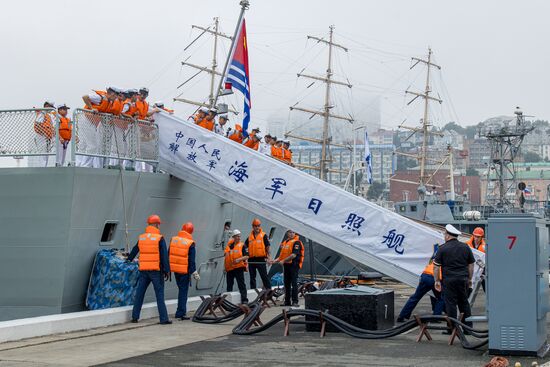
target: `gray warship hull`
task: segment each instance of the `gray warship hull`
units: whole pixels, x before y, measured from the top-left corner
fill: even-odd
[[[121,174],[118,170],[75,167],[49,167],[45,168],[0,168],[0,229],[2,234],[0,242],[0,321],[21,318],[85,310],[85,297],[94,257],[98,250],[104,248],[124,249],[126,244],[125,221],[128,227],[128,241],[130,248],[136,243],[138,235],[143,232],[147,216],[153,213],[159,214],[163,221],[161,232],[168,238],[177,233],[183,222],[192,221],[195,225],[194,237],[197,244],[197,264],[202,279],[190,289],[190,296],[225,291],[223,275],[223,246],[228,236],[226,224],[248,234],[254,214],[217,197],[197,187],[165,174],[126,171]],[[284,229],[264,219],[262,227],[271,238],[273,244],[279,244],[284,234]],[[166,299],[178,297],[175,282],[168,282],[166,289]],[[154,295],[150,289],[146,298],[153,301]],[[277,251],[279,246],[273,246],[272,251]]]

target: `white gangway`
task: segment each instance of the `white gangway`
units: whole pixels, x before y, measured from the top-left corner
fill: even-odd
[[[155,120],[159,127],[159,151],[160,169],[250,211],[288,228],[318,243],[406,284],[416,286],[418,278],[434,252],[434,247],[442,243],[442,234],[436,231],[388,210],[301,171],[172,115],[157,112]]]

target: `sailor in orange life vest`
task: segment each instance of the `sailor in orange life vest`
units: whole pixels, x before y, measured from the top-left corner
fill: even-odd
[[[433,273],[434,269],[433,260],[435,256],[435,251],[434,254],[428,263],[420,277],[419,285],[417,287],[414,294],[410,296],[400,313],[397,319],[397,322],[403,322],[409,319],[414,309],[423,296],[432,291],[435,297],[430,296],[433,315],[441,315],[445,308],[445,304],[440,292],[435,289],[435,281]]]
[[[205,118],[208,111],[206,108],[201,107],[194,115],[190,116],[189,115],[188,121],[191,121],[197,124]]]
[[[196,124],[208,130],[213,131],[214,131],[215,119],[214,121],[216,114],[217,116],[217,111],[215,108],[211,108],[205,118],[198,122]]]
[[[227,292],[232,292],[234,283],[236,279],[241,299],[241,303],[248,303],[246,286],[245,284],[244,273],[247,269],[248,250],[241,241],[241,233],[238,229],[234,229],[232,234],[232,238],[228,242],[224,252],[225,258],[224,262],[227,279]]]
[[[119,90],[118,96],[115,102],[114,101],[110,110],[113,115],[122,115],[120,119],[116,118],[112,118],[113,128],[111,131],[111,151],[116,156],[127,156],[129,146],[127,137],[129,126],[129,121],[128,117],[131,117],[137,113],[137,108],[136,104],[138,91],[135,89],[131,89],[127,90]],[[133,162],[127,160],[111,158],[109,161],[109,166],[134,169]]]
[[[234,141],[240,144],[242,143],[244,138],[241,125],[237,124],[235,124],[235,128],[234,128],[233,132],[231,132],[231,128],[228,129],[227,136],[230,140]]]
[[[88,132],[85,137],[79,141],[79,147],[82,151],[95,152],[99,152],[105,127],[100,122],[102,118],[101,115],[91,114],[85,114],[82,120],[82,127]],[[93,90],[92,94],[83,96],[82,99],[85,104],[84,109],[102,113],[109,113],[111,106],[115,101],[117,97],[117,92],[118,88],[114,87],[107,87],[106,91],[98,90]],[[84,155],[77,155],[76,162],[77,166],[98,168],[103,167],[104,158],[95,157]]]
[[[282,155],[283,159],[287,164],[292,165],[292,152],[290,149],[290,140],[283,140],[283,148]]]
[[[285,291],[285,306],[290,306],[292,301],[292,307],[299,307],[298,298],[298,286],[297,282],[298,278],[298,273],[302,266],[304,257],[304,247],[297,234],[292,230],[288,229],[286,239],[280,244],[280,254],[278,258],[271,261],[272,264],[277,262],[283,266],[284,283]]]
[[[164,105],[165,104],[161,101],[157,101],[159,102],[155,102],[153,106],[155,108],[159,110],[157,111],[163,111],[169,113],[169,114],[173,114],[174,112],[174,110],[166,108]]]
[[[261,221],[257,218],[252,221],[252,230],[249,235],[244,244],[248,249],[249,258],[248,260],[249,264],[250,286],[251,289],[256,289],[256,269],[258,272],[263,284],[264,289],[271,289],[270,281],[267,272],[266,260],[271,262],[270,247],[270,243],[267,234],[264,233],[261,227]]]
[[[144,233],[139,236],[138,242],[132,249],[128,257],[128,261],[132,261],[139,254],[139,275],[132,313],[132,322],[138,322],[146,291],[150,283],[153,283],[160,320],[160,324],[170,324],[173,322],[169,320],[166,306],[164,300],[164,281],[169,279],[170,268],[165,240],[159,229],[161,222],[159,215],[150,215],[147,220],[147,226]]]
[[[200,277],[196,269],[196,264],[195,260],[196,254],[195,243],[192,236],[194,229],[193,223],[189,222],[183,224],[181,231],[176,236],[172,237],[169,249],[169,259],[171,272],[174,272],[176,281],[178,288],[178,303],[175,317],[183,321],[190,319],[186,315],[186,306],[188,295],[188,291],[190,284],[190,275],[198,282]]]
[[[34,130],[36,134],[34,138],[35,148],[37,152],[50,152],[52,147],[52,143],[55,136],[55,131],[54,127],[55,121],[55,112],[37,111],[36,114],[36,118],[34,122]],[[29,157],[29,167],[47,167],[49,158],[48,154],[43,156],[33,157]],[[55,108],[53,100],[44,101],[43,108]]]
[[[486,253],[486,247],[487,245],[484,239],[484,229],[480,227],[476,227],[473,232],[471,238],[465,243],[470,247],[479,251]],[[486,291],[485,276],[485,269],[483,269],[481,284],[484,292]]]
[[[56,166],[63,166],[65,161],[66,155],[67,150],[71,139],[72,131],[72,123],[69,117],[67,116],[69,107],[65,104],[60,104],[57,109],[58,110],[59,124],[59,138],[57,143],[56,162]]]

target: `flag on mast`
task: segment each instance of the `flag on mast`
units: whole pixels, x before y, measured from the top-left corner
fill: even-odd
[[[367,181],[370,184],[372,184],[372,158],[370,150],[368,137],[368,133],[365,129],[365,145],[364,143],[365,149],[365,166]]]
[[[228,84],[234,87],[243,94],[244,98],[243,121],[243,133],[246,137],[248,135],[247,131],[250,120],[250,111],[251,107],[249,74],[248,51],[245,20],[243,17],[238,28],[238,31],[231,50],[230,63],[227,69],[225,79],[226,89]]]

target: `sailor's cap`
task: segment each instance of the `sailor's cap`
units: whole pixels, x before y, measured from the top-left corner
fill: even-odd
[[[224,118],[227,122],[229,119],[227,114],[226,114],[223,114],[219,115],[219,118]]]
[[[55,102],[52,100],[47,100],[43,103],[45,104],[48,104],[52,106],[52,107],[55,106]]]
[[[258,140],[260,140],[264,137],[260,134],[258,133],[254,135]]]
[[[161,107],[165,106],[164,105],[163,101],[158,101],[154,103],[154,106]]]
[[[203,107],[199,109],[199,112],[207,113],[208,111],[208,109],[207,109]]]
[[[461,232],[456,228],[452,225],[451,224],[447,224],[445,227],[446,232],[450,234],[450,235],[457,236],[461,234]]]
[[[287,139],[282,141],[284,142],[282,143],[286,144],[290,144],[290,140]]]
[[[210,107],[209,112],[211,112],[215,114],[219,113],[217,112],[219,111],[215,108],[211,108]]]
[[[69,107],[64,103],[59,105],[58,104],[57,109],[63,109],[61,108],[70,109],[70,107]]]

